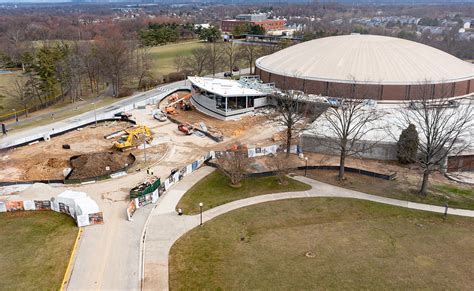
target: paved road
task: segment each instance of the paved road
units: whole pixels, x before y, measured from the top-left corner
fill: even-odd
[[[178,216],[174,210],[179,200],[190,187],[214,169],[204,167],[191,176],[185,178],[172,190],[167,195],[168,199],[162,201],[153,212],[148,226],[145,253],[145,274],[143,288],[150,290],[169,290],[168,280],[169,276],[168,269],[168,258],[170,250],[175,241],[187,232],[199,225],[199,215],[187,216]],[[206,222],[218,216],[233,210],[256,204],[285,199],[319,197],[337,197],[359,199],[413,209],[441,213],[445,211],[444,207],[422,204],[371,195],[334,186],[303,177],[294,177],[298,180],[312,186],[311,190],[307,191],[282,193],[263,195],[235,201],[208,210],[203,213],[203,222]],[[470,217],[474,217],[474,211],[450,208],[447,214]]]

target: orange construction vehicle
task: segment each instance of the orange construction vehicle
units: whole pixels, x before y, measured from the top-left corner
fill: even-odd
[[[179,130],[187,135],[189,135],[193,134],[194,130],[194,127],[191,125],[187,123],[186,124],[182,124],[178,125],[178,130]]]
[[[175,105],[179,105],[182,110],[186,110],[186,111],[191,109],[191,107],[188,102],[186,102],[192,95],[193,94],[189,93],[178,99],[173,99],[174,101],[168,104],[165,108],[166,113],[168,114],[175,115],[179,113],[176,110]],[[174,94],[169,98],[170,102],[171,100],[174,95]]]

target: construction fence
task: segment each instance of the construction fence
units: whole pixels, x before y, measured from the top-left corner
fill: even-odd
[[[51,200],[29,200],[7,201],[0,201],[0,212],[32,211],[53,211],[66,214],[72,217],[75,221],[78,227],[99,224],[104,224],[103,212],[86,213],[82,213],[77,211],[77,207],[74,202],[59,199],[51,198]]]
[[[157,203],[160,197],[166,193],[170,188],[181,180],[186,176],[194,172],[200,168],[204,164],[211,159],[215,157],[214,153],[215,152],[211,151],[197,160],[187,165],[174,173],[170,175],[161,183],[159,187],[152,192],[136,198],[131,199],[127,207],[126,212],[127,218],[130,222],[136,210],[151,203]]]

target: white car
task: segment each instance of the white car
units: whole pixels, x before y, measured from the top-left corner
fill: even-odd
[[[165,122],[167,119],[167,118],[166,114],[161,111],[158,112],[153,115],[154,119],[155,119],[161,122]]]

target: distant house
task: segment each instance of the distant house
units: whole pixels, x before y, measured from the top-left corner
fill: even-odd
[[[221,21],[221,30],[224,32],[232,32],[235,27],[242,25],[248,24],[259,25],[263,27],[267,31],[278,30],[282,30],[285,28],[286,20],[278,19],[268,19],[266,14],[260,13],[262,14],[241,14],[236,16],[235,19],[227,19]]]

